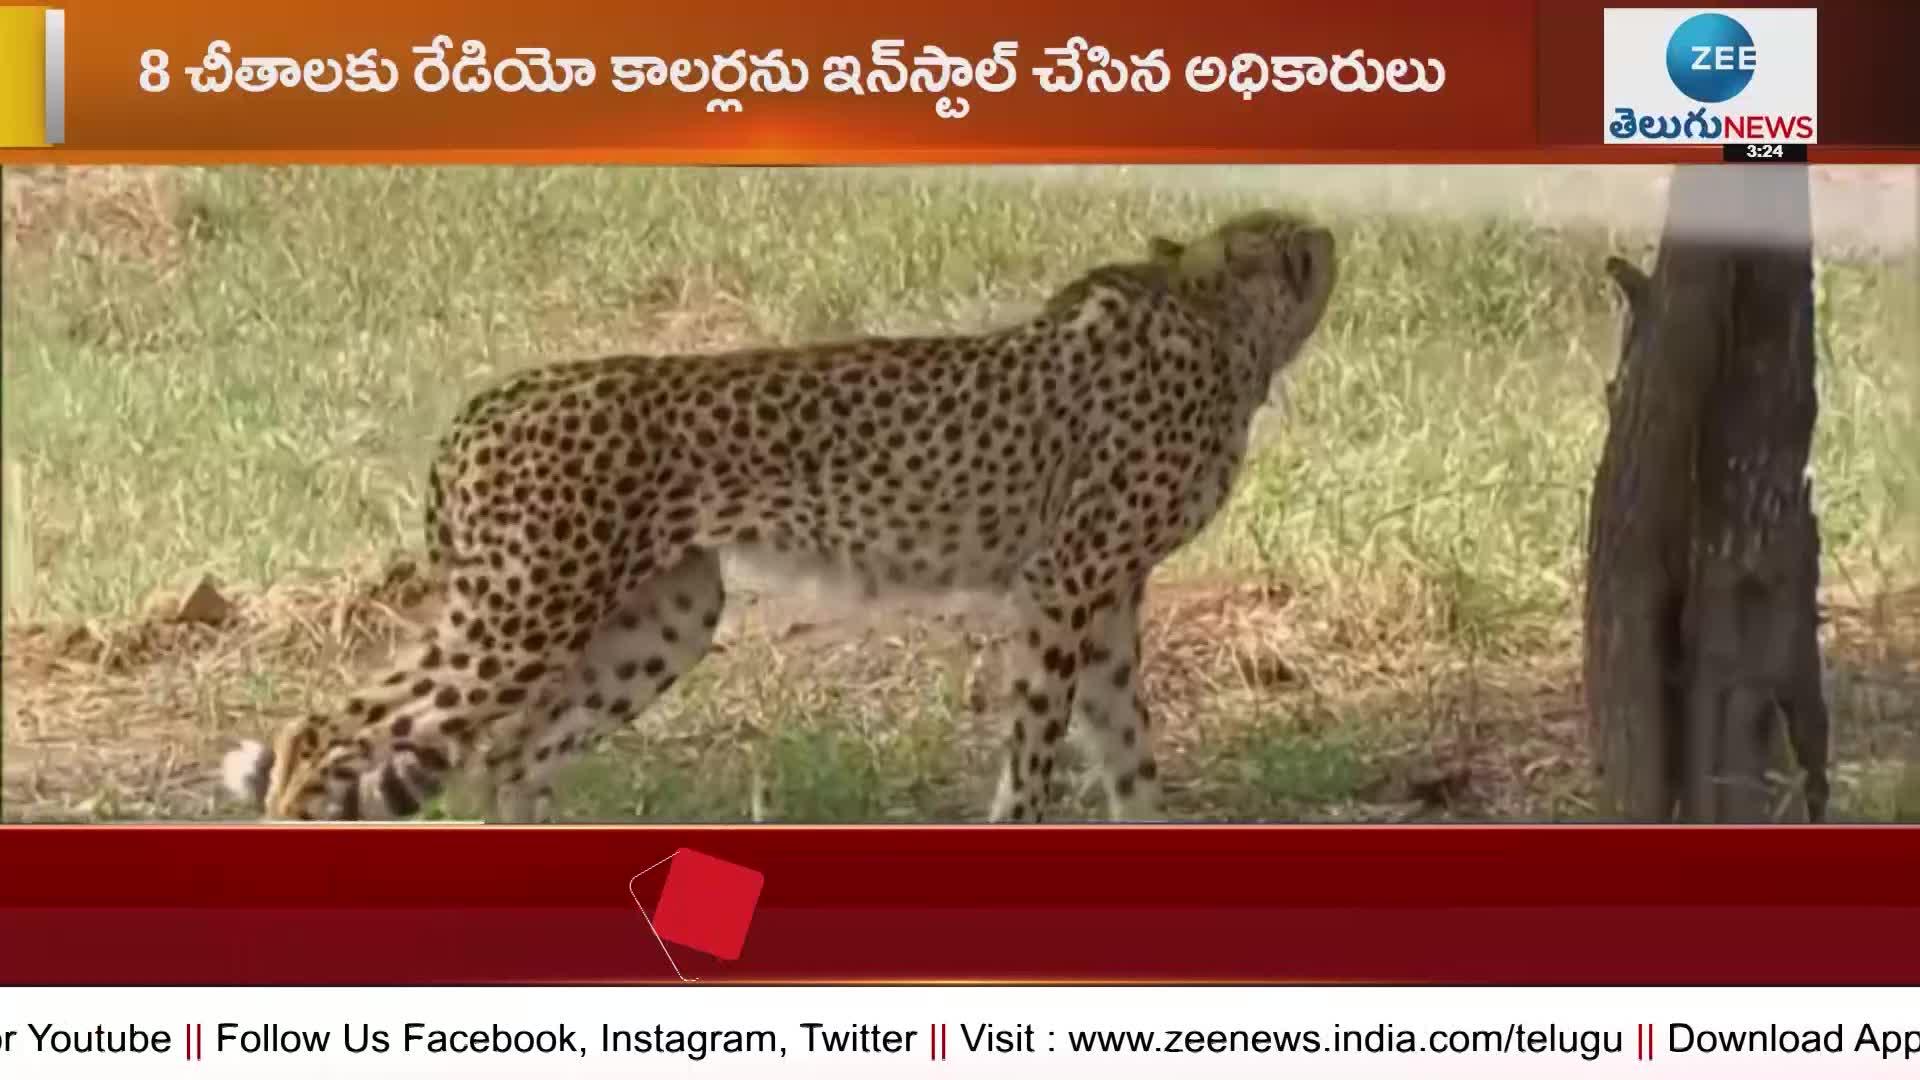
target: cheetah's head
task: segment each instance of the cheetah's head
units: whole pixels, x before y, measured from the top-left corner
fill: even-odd
[[[337,781],[329,776],[346,747],[330,747],[322,717],[307,717],[288,722],[275,735],[270,745],[249,739],[227,754],[222,764],[223,782],[228,791],[269,819],[313,820],[352,819],[357,784],[344,775]]]
[[[1256,211],[1233,218],[1188,244],[1155,237],[1149,245],[1149,259],[1166,271],[1176,287],[1215,310],[1228,322],[1232,335],[1252,347],[1261,374],[1269,378],[1290,363],[1320,323],[1337,279],[1335,244],[1331,232],[1305,218],[1274,211]]]

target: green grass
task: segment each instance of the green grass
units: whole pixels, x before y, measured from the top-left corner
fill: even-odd
[[[422,475],[437,432],[468,393],[510,369],[560,356],[978,326],[1020,313],[1089,264],[1137,254],[1150,233],[1188,234],[1262,200],[1252,186],[1141,186],[1086,170],[1075,183],[942,170],[231,168],[159,173],[156,189],[106,188],[96,204],[49,202],[13,223],[4,294],[5,448],[31,499],[9,510],[7,580],[15,618],[62,623],[129,616],[156,591],[202,573],[257,586],[356,567],[418,541]],[[1448,221],[1336,215],[1343,280],[1322,332],[1298,367],[1234,503],[1170,573],[1284,580],[1300,598],[1291,615],[1311,649],[1358,657],[1431,646],[1453,667],[1567,664],[1567,622],[1577,602],[1586,492],[1603,429],[1602,384],[1615,359],[1614,299],[1599,267],[1610,252],[1644,253],[1651,238],[1481,220]],[[772,785],[777,816],[842,820],[964,812],[986,779],[928,774],[985,766],[977,749],[959,744],[957,710],[925,683],[877,700],[818,687],[757,688],[770,731],[748,755],[700,717],[702,690],[680,690],[666,711],[713,738],[674,769],[608,759],[583,767],[575,813],[744,817],[754,782]],[[1820,266],[1821,400],[1816,489],[1830,584],[1915,580],[1920,464],[1909,267],[1855,260]],[[1364,740],[1394,738],[1419,717],[1395,710],[1342,736],[1275,735],[1241,715],[1231,788],[1197,809],[1289,812],[1348,799],[1376,766]],[[303,673],[253,670],[248,679],[293,686],[312,683]]]

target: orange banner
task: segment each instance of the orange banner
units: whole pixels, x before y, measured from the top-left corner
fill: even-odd
[[[14,95],[21,145],[32,145],[36,109],[61,133],[56,146],[0,151],[0,161],[620,161],[757,164],[954,162],[1633,161],[1720,160],[1716,146],[1602,146],[1601,0],[1477,0],[1469,5],[1416,0],[1191,1],[1180,5],[1070,1],[1020,7],[922,7],[862,0],[809,7],[778,0],[702,5],[500,0],[339,1],[297,9],[241,0],[182,3],[73,0],[57,10],[63,31],[46,51],[45,104]],[[1873,86],[1858,58],[1896,52],[1920,24],[1920,5],[1821,5],[1822,128],[1814,160],[1910,160],[1914,110]]]
[[[1249,5],[1241,0],[1162,7],[1051,3],[1013,11],[977,6],[909,9],[899,3],[674,5],[481,2],[367,3],[277,9],[248,0],[142,5],[102,0],[67,5],[67,145],[76,155],[169,152],[619,150],[667,161],[801,161],[1201,159],[1279,151],[1523,150],[1532,146],[1533,0],[1479,0],[1472,18],[1424,0]]]

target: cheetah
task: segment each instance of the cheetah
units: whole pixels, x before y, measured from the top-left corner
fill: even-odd
[[[1114,821],[1164,821],[1164,797],[1140,686],[1140,610],[1151,570],[1205,527],[1226,500],[1246,450],[1252,416],[1320,323],[1337,278],[1332,233],[1300,216],[1262,210],[1233,218],[1187,243],[1154,237],[1136,261],[1097,267],[1055,292],[1032,318],[981,334],[867,339],[696,356],[622,355],[552,364],[513,376],[471,398],[443,438],[430,473],[425,527],[432,568],[448,585],[445,609],[389,670],[350,695],[339,713],[307,715],[226,756],[225,784],[270,820],[389,820],[413,816],[457,774],[476,776],[494,800],[489,820],[524,823],[548,817],[556,770],[635,718],[709,651],[724,606],[721,555],[765,556],[908,589],[984,591],[1005,599],[1019,619],[1007,660],[1005,746],[988,821],[1041,822],[1052,794],[1057,746],[1070,727],[1095,769]]]

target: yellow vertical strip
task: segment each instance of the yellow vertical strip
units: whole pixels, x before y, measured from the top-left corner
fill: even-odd
[[[41,7],[0,7],[0,147],[47,147],[45,121],[45,9]]]

